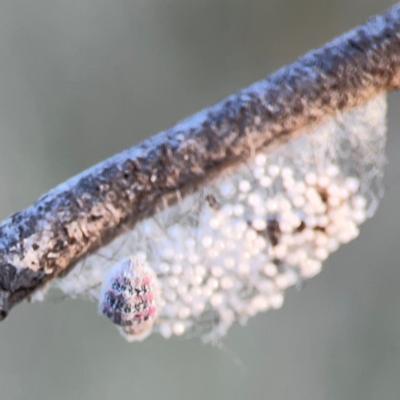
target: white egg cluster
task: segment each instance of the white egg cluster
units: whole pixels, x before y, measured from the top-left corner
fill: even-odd
[[[234,322],[244,322],[259,312],[282,307],[286,289],[318,274],[321,270],[323,261],[343,243],[347,243],[358,236],[358,226],[374,213],[382,193],[382,178],[384,162],[386,102],[382,95],[359,107],[331,118],[310,132],[299,132],[299,138],[281,146],[272,153],[260,151],[230,174],[209,184],[200,192],[187,197],[174,206],[166,208],[87,259],[66,277],[58,280],[58,287],[73,297],[99,298],[99,287],[105,275],[122,257],[133,255],[143,264],[155,271],[160,291],[159,311],[153,330],[167,337],[193,331],[206,340],[219,340]]]
[[[284,290],[320,273],[324,259],[342,243],[346,243],[358,236],[358,225],[366,219],[366,198],[357,194],[360,184],[356,177],[340,178],[338,168],[332,165],[321,173],[309,172],[301,180],[294,177],[295,171],[288,166],[281,168],[275,164],[267,165],[267,157],[263,154],[258,154],[255,159],[255,168],[251,171],[259,171],[256,180],[228,178],[221,182],[216,193],[206,195],[213,200],[205,204],[199,216],[197,229],[187,229],[185,225],[179,224],[171,226],[162,240],[156,242],[161,251],[154,267],[158,273],[164,304],[160,316],[165,320],[160,327],[160,332],[167,337],[173,334],[180,334],[192,327],[194,322],[200,321],[203,335],[223,335],[234,321],[243,321],[261,311],[280,308],[283,304]],[[264,191],[270,187],[275,195],[266,196]],[[278,193],[273,187],[281,188]]]

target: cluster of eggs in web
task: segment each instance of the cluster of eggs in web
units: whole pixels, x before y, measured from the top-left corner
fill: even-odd
[[[356,177],[342,177],[336,164],[330,164],[317,171],[301,174],[292,167],[268,164],[265,154],[257,154],[252,168],[216,182],[207,189],[203,206],[196,217],[195,223],[189,221],[169,226],[163,239],[157,241],[159,256],[155,260],[143,253],[137,255],[144,270],[154,270],[157,275],[151,275],[160,291],[160,296],[152,296],[153,313],[148,319],[133,318],[136,331],[128,328],[117,321],[112,310],[108,313],[102,311],[133,338],[153,329],[154,323],[163,336],[181,335],[193,328],[199,328],[201,337],[210,340],[223,336],[235,321],[244,322],[259,312],[279,308],[283,305],[285,290],[319,273],[324,260],[343,243],[348,242],[358,236],[358,225],[365,221],[367,201],[359,192],[360,182]]]

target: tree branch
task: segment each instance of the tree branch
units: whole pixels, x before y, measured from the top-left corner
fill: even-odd
[[[115,238],[127,227],[131,228],[139,221],[155,213],[162,199],[172,205],[179,195],[189,193],[224,169],[243,160],[255,149],[279,144],[290,139],[296,131],[311,124],[319,123],[324,117],[359,105],[380,92],[396,89],[400,84],[400,3],[381,16],[373,17],[365,24],[347,33],[324,46],[307,54],[292,64],[284,67],[272,75],[132,148],[110,158],[62,184],[40,198],[35,204],[5,220],[0,226],[0,317],[4,318],[13,306],[48,281],[65,272],[79,260]]]

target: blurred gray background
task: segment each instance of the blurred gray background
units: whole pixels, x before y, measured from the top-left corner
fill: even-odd
[[[215,102],[271,72],[393,4],[386,0],[54,0],[2,0],[0,9],[0,219],[27,206],[45,191],[93,164],[171,125],[180,119]],[[375,218],[363,225],[359,239],[343,247],[326,262],[323,273],[309,282],[301,292],[291,291],[282,310],[259,315],[246,326],[233,328],[224,341],[227,351],[204,345],[199,340],[163,339],[158,334],[141,344],[126,344],[113,327],[97,316],[95,304],[69,300],[18,306],[0,326],[0,399],[147,399],[280,399],[312,400],[327,399],[400,399],[400,215],[399,211],[400,181],[400,96],[392,93],[389,97],[389,120],[387,182],[388,190]],[[241,360],[241,367],[234,362],[235,356]]]

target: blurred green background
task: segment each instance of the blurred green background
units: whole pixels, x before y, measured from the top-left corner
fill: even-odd
[[[385,0],[70,0],[2,0],[0,9],[0,219],[27,206],[45,191],[93,164],[171,125],[180,119],[225,97],[349,29],[395,2]],[[343,247],[326,262],[323,273],[309,282],[301,292],[290,291],[282,310],[257,316],[245,327],[234,327],[224,341],[226,352],[196,340],[164,339],[157,335],[140,344],[126,344],[113,326],[96,314],[96,305],[73,300],[19,305],[0,326],[0,399],[120,399],[239,399],[306,400],[335,399],[398,399],[400,395],[400,279],[399,256],[400,217],[399,208],[400,184],[400,95],[391,93],[389,100],[388,162],[386,180],[389,188],[375,218],[363,225],[359,239]],[[234,362],[235,356],[241,360],[240,367]]]

